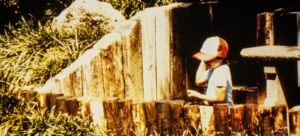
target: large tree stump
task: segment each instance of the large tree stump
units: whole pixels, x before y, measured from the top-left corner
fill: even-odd
[[[117,134],[117,135],[121,134],[121,125],[120,110],[118,106],[118,98],[114,97],[113,98],[109,98],[103,101],[104,115],[107,121],[107,127],[108,133],[113,134]]]
[[[231,133],[235,135],[242,135],[244,130],[243,122],[244,120],[244,105],[235,105],[230,108],[230,123],[229,127],[230,127],[232,132]]]
[[[169,101],[165,100],[160,100],[155,103],[157,115],[157,121],[158,129],[158,133],[162,135],[170,135],[171,133],[171,123],[170,108]]]
[[[284,136],[288,134],[287,125],[288,127],[287,122],[287,106],[285,105],[279,105],[272,107],[272,113],[274,121],[274,127],[273,125],[274,130],[272,131],[274,131],[274,135],[279,136]]]
[[[133,135],[133,130],[132,113],[132,100],[128,99],[124,99],[126,100],[119,100],[117,104],[118,104],[118,106],[120,114],[119,114],[121,121],[121,132],[122,136],[129,136]]]
[[[74,116],[78,114],[79,110],[79,100],[78,102],[77,97],[73,97],[66,99],[66,103],[67,109],[69,115],[73,115]]]
[[[200,105],[200,111],[201,117],[200,115],[201,121],[202,135],[205,136],[214,135],[215,133],[214,115],[214,111],[212,106],[206,106]]]
[[[37,95],[38,106],[41,108],[43,108],[49,111],[51,109],[50,107],[51,93],[52,92],[39,92]]]
[[[229,128],[228,130],[229,123],[228,116],[229,118],[229,113],[228,108],[229,110],[228,104],[216,104],[213,106],[214,110],[215,126],[217,136],[218,135],[225,135],[223,136],[229,135]]]
[[[260,134],[264,136],[272,136],[273,134],[272,135],[273,122],[272,111],[272,107],[268,106],[260,105],[258,108],[258,116],[259,120]]]
[[[294,107],[289,110],[290,122],[290,134],[293,136],[299,136],[300,134],[300,106],[296,106]]]
[[[200,110],[199,105],[185,105],[184,110],[184,114],[186,130],[193,135],[197,135],[201,134],[201,125]]]
[[[185,131],[184,114],[183,108],[184,106],[184,101],[182,100],[173,100],[168,104],[170,104],[171,116],[171,125],[172,135],[179,136],[183,135],[184,129]]]
[[[66,101],[68,98],[71,98],[71,96],[60,96],[56,98],[56,103],[57,111],[63,113],[67,113],[68,111]]]
[[[245,131],[246,131],[245,133],[249,136],[254,136],[258,135],[258,129],[257,131],[258,123],[258,117],[257,119],[258,111],[258,106],[255,104],[246,104],[244,108],[244,123]]]

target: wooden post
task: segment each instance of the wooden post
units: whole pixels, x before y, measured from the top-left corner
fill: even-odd
[[[133,118],[134,130],[134,134],[138,136],[146,136],[147,131],[146,128],[146,121],[145,112],[143,107],[143,103],[135,103],[131,106],[133,106],[132,112]]]
[[[104,115],[107,121],[107,127],[108,133],[113,134],[117,134],[118,136],[121,132],[121,125],[120,110],[118,106],[118,98],[114,97],[110,98],[109,98],[103,101]],[[110,133],[111,132],[113,133]]]
[[[274,130],[273,130],[274,135],[279,136],[283,136],[288,134],[287,125],[288,127],[287,122],[287,106],[285,105],[278,105],[273,107],[272,108],[272,113],[274,121],[274,127],[273,125]]]
[[[184,114],[183,109],[184,105],[184,101],[182,100],[173,100],[169,102],[170,106],[171,114],[171,129],[172,135],[178,136],[183,135],[184,129],[185,131]]]
[[[184,110],[185,125],[187,130],[193,135],[200,135],[201,133],[201,125],[200,110],[199,105],[185,105]]]
[[[18,92],[20,94],[18,94],[20,99],[27,102],[32,101],[36,101],[37,93],[36,91],[22,90]]]
[[[120,114],[119,114],[121,121],[121,132],[122,136],[129,136],[133,135],[133,130],[132,113],[132,100],[130,99],[127,99],[123,100],[119,100],[117,104],[118,104],[118,106]]]
[[[158,129],[158,133],[162,135],[170,135],[171,133],[171,123],[170,108],[169,101],[165,100],[160,100],[155,103],[157,115],[157,121]]]
[[[290,134],[293,136],[299,136],[300,134],[300,106],[296,106],[294,107],[289,110],[290,122]]]
[[[63,94],[61,93],[52,93],[50,100],[50,107],[52,110],[53,106],[56,106],[56,101],[57,97],[63,96]],[[57,107],[54,108],[57,109]]]
[[[207,136],[214,135],[215,134],[214,115],[214,111],[212,106],[204,106],[200,105],[200,111],[201,117],[200,115],[201,121],[202,134],[203,136]]]
[[[228,130],[229,123],[228,116],[229,118],[229,113],[228,108],[229,110],[228,104],[216,104],[213,106],[214,110],[215,126],[216,131],[216,135],[225,135],[223,136],[229,135],[229,128]]]
[[[268,106],[260,105],[258,108],[258,116],[259,120],[260,134],[264,136],[270,136],[274,135],[272,133],[273,122],[272,111],[272,107]]]
[[[72,116],[78,115],[79,109],[79,100],[78,102],[77,97],[73,97],[66,99],[66,101],[67,111],[69,115],[74,115]]]
[[[41,108],[43,108],[49,111],[50,109],[51,92],[39,92],[37,95],[38,106]]]
[[[56,103],[57,111],[63,113],[67,113],[68,112],[66,103],[66,99],[71,98],[71,96],[60,96],[56,98]]]
[[[258,117],[257,119],[258,111],[258,106],[255,104],[246,104],[244,108],[245,113],[244,114],[244,127],[246,128],[244,128],[246,132],[245,133],[250,136],[254,136],[258,135],[258,129],[257,131],[258,123]]]
[[[79,101],[79,106],[80,116],[84,119],[89,121],[90,122],[92,121],[92,117],[90,103],[91,99],[83,97],[79,97],[77,100]]]
[[[143,107],[145,114],[146,123],[147,135],[154,135],[159,132],[158,125],[157,116],[158,116],[155,103],[154,101],[151,101],[143,103]]]
[[[237,135],[242,135],[244,130],[243,122],[244,118],[244,105],[235,105],[230,108],[230,125],[229,125],[232,131],[231,133]]]
[[[95,122],[99,127],[104,129],[105,132],[107,132],[106,127],[107,129],[107,123],[104,113],[103,101],[99,98],[95,97],[95,98],[90,99],[90,108],[93,122]]]

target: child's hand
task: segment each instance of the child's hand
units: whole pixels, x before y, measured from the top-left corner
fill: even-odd
[[[187,95],[190,97],[194,97],[199,93],[197,91],[191,90],[187,90]]]

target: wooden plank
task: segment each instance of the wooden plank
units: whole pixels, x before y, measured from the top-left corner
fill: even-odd
[[[257,119],[258,113],[258,105],[254,104],[246,104],[244,108],[244,128],[246,132],[244,132],[248,135],[253,136],[258,135],[258,128],[257,130],[258,124],[257,126],[258,122],[258,117]]]
[[[155,100],[157,99],[156,88],[156,80],[157,76],[156,71],[156,48],[155,41],[156,36],[155,27],[155,16],[157,13],[156,9],[158,8],[148,8],[142,12],[141,20],[142,32],[142,46],[143,66],[143,73],[144,93],[144,100],[148,101],[151,100]]]
[[[287,126],[288,128],[287,121],[287,106],[285,105],[277,105],[273,107],[272,108],[272,115],[274,120],[273,125],[274,125],[273,128],[273,134],[277,136],[283,136],[289,133],[288,132]]]
[[[184,108],[184,101],[182,100],[173,100],[169,102],[170,106],[171,114],[171,129],[172,135],[178,136],[183,135],[184,130],[185,130],[184,113],[183,106]]]
[[[158,130],[158,134],[163,135],[170,135],[171,133],[171,118],[170,113],[171,115],[169,101],[167,100],[159,100],[161,101],[156,101],[155,105],[157,114],[157,122]]]
[[[100,50],[98,49],[91,49],[85,52],[85,54],[87,54],[84,60],[86,62],[81,65],[82,71],[83,96],[98,97],[102,100],[104,99],[104,87],[103,82],[102,67],[100,55]]]
[[[119,114],[121,121],[121,134],[124,136],[132,136],[134,133],[133,129],[132,106],[132,100],[130,99],[126,99],[124,100],[120,100],[117,102],[120,114],[119,112]]]
[[[157,14],[155,16],[155,35],[156,33],[155,41],[156,41],[155,45],[156,49],[156,66],[157,84],[156,82],[157,88],[157,100],[170,99],[171,96],[170,91],[170,40],[170,21],[169,10],[165,8],[162,7],[156,10]]]
[[[110,33],[108,38],[114,39],[109,43],[108,42],[105,46],[104,44],[100,50],[100,51],[102,70],[104,89],[104,97],[106,98],[113,97],[117,97],[121,99],[124,98],[124,88],[123,63],[123,59],[121,39],[121,35],[118,33]]]
[[[185,105],[184,108],[184,114],[186,130],[189,131],[187,132],[193,135],[200,135],[201,133],[201,125],[200,110],[199,105]]]
[[[244,105],[233,105],[230,109],[230,124],[229,126],[232,131],[232,133],[239,135],[242,135],[244,130],[243,122],[244,118]]]
[[[274,135],[272,133],[273,124],[272,126],[273,121],[272,114],[272,107],[268,106],[260,105],[258,108],[258,116],[259,122],[260,134],[264,136],[270,136]]]
[[[124,71],[125,85],[125,98],[129,98],[136,102],[142,102],[143,100],[144,92],[143,79],[143,75],[142,44],[142,35],[141,24],[140,20],[132,20],[122,23],[116,31],[118,31],[121,33],[123,48]]]
[[[215,124],[214,117],[214,111],[212,106],[204,106],[200,105],[201,123],[202,135],[207,136],[216,134],[215,133],[215,126],[214,122]]]
[[[119,115],[120,114],[120,110],[118,106],[118,98],[114,97],[112,98],[107,98],[107,99],[103,101],[104,115],[107,122],[107,129],[109,134],[118,135],[122,134],[121,133],[121,119]]]
[[[229,109],[228,104],[215,104],[214,106],[213,104],[214,111],[215,125],[216,135],[223,135],[225,136],[230,134],[229,131],[229,118],[228,120],[229,114]]]

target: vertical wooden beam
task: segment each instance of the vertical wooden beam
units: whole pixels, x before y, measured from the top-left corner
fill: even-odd
[[[201,133],[201,125],[200,110],[199,105],[185,105],[184,110],[185,125],[187,130],[188,131],[193,135],[200,135]]]
[[[157,115],[157,121],[158,129],[158,133],[162,135],[170,135],[171,133],[171,123],[170,108],[169,101],[167,100],[159,100],[161,101],[157,101],[155,104]]]
[[[230,127],[232,131],[231,133],[233,134],[242,135],[244,130],[244,124],[243,126],[244,116],[244,105],[235,105],[230,108],[230,123],[229,127]]]
[[[258,135],[258,128],[257,130],[258,125],[259,121],[258,123],[258,117],[257,119],[258,113],[258,105],[254,104],[246,104],[244,108],[244,128],[246,132],[245,133],[250,136],[253,136]]]
[[[157,77],[156,66],[156,39],[155,24],[155,17],[157,13],[157,8],[148,8],[143,11],[141,18],[142,34],[142,46],[143,66],[143,73],[144,93],[144,100],[148,101],[151,100],[156,100],[157,96],[156,92],[157,88],[156,89],[157,85],[156,81]]]
[[[229,114],[229,109],[228,104],[216,104],[213,106],[214,110],[215,126],[216,131],[216,135],[225,135],[223,136],[229,135],[229,128],[228,130],[229,124],[229,118],[228,120]]]
[[[184,130],[185,130],[184,113],[183,106],[184,108],[184,101],[182,100],[173,100],[169,102],[170,106],[171,114],[171,129],[172,135],[178,136],[183,135]]]
[[[132,100],[130,99],[126,99],[124,100],[120,100],[117,102],[119,110],[119,114],[121,122],[120,121],[121,125],[121,134],[124,136],[132,136],[134,133],[133,129],[132,112]]]
[[[273,134],[272,135],[273,122],[272,111],[272,107],[268,106],[260,105],[258,108],[258,114],[259,122],[260,134],[264,136],[272,136]]]

